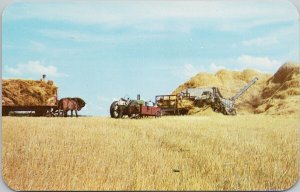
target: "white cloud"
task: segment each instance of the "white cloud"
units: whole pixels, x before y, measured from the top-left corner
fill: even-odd
[[[241,42],[242,45],[247,46],[255,46],[259,47],[268,46],[275,46],[275,45],[279,47],[285,46],[287,44],[292,43],[299,40],[299,36],[298,31],[299,33],[298,24],[294,23],[295,24],[290,25],[287,27],[283,27],[272,31],[268,33],[263,36],[245,40]]]
[[[66,39],[74,41],[82,42],[95,41],[99,40],[99,36],[95,36],[90,34],[86,34],[74,31],[55,30],[54,30],[40,30],[39,32],[44,35],[51,38]]]
[[[258,47],[264,46],[268,46],[273,45],[278,43],[278,39],[275,37],[258,37],[258,38],[242,41],[242,44],[245,46],[260,46]]]
[[[47,47],[46,45],[38,41],[31,40],[27,46],[24,48],[29,49],[36,52],[45,51],[46,51]]]
[[[248,55],[244,54],[236,58],[226,58],[209,63],[211,64],[206,64],[202,63],[202,65],[185,64],[179,67],[175,68],[174,72],[173,70],[173,75],[175,75],[184,79],[190,78],[201,72],[205,72],[214,74],[220,70],[225,69],[237,71],[243,70],[248,68],[263,72],[272,73],[276,71],[281,65],[283,62],[276,59],[265,56],[260,56],[260,57]]]
[[[58,71],[56,67],[51,65],[42,65],[40,61],[29,61],[26,63],[22,64],[18,64],[17,67],[13,68],[14,67],[8,67],[8,65],[5,69],[7,72],[13,75],[23,75],[28,74],[33,75],[37,75],[42,76],[40,75],[45,74],[48,76],[53,77],[66,76],[66,74],[60,73]]]
[[[83,2],[62,3],[50,4],[37,3],[33,6],[27,4],[12,6],[5,10],[3,19],[34,19],[38,18],[44,20],[58,20],[66,22],[70,22],[84,24],[100,24],[108,27],[125,26],[139,26],[145,29],[149,23],[164,23],[171,25],[171,20],[176,21],[185,21],[186,26],[182,26],[182,30],[190,31],[187,19],[194,21],[204,21],[208,24],[215,26],[220,29],[225,30],[230,30],[240,28],[247,29],[266,24],[276,22],[293,20],[297,20],[297,10],[285,1],[260,1],[250,0],[237,3],[236,1],[229,1],[225,3],[222,1],[215,1],[211,2],[205,1],[193,1],[185,2],[181,1],[167,2],[158,2],[154,1],[148,2],[138,1],[140,2],[106,1],[99,2],[95,1]],[[155,29],[160,30],[168,29],[168,27],[158,24]]]
[[[173,72],[173,74],[179,77],[181,77],[185,79],[188,78],[190,78],[201,72],[203,72],[214,73],[222,69],[225,69],[226,67],[219,65],[214,64],[216,63],[212,63],[209,65],[205,65],[197,66],[190,64],[185,64],[182,66],[176,68]]]
[[[168,37],[166,36],[159,36],[151,34],[142,34],[138,36],[137,36],[133,34],[119,35],[117,36],[113,34],[100,35],[87,32],[78,31],[70,30],[53,30],[49,29],[47,30],[39,30],[38,32],[43,35],[52,39],[60,39],[77,42],[83,43],[96,42],[101,42],[108,43],[106,42],[113,43],[119,43],[131,41],[138,38],[143,39],[156,39],[161,37]]]
[[[270,57],[256,57],[248,55],[242,55],[237,58],[237,64],[243,67],[244,68],[253,68],[257,70],[264,71],[272,71],[280,66],[281,62],[277,61],[279,60],[268,58]]]
[[[289,21],[296,21],[296,16],[292,19],[293,18],[280,17],[276,17],[279,15],[272,15],[275,17],[271,17],[266,15],[257,15],[256,17],[248,18],[246,16],[244,17],[238,17],[234,19],[228,20],[225,22],[219,24],[215,27],[221,31],[230,32],[244,31],[252,29],[257,27],[264,26],[271,24],[279,23]]]

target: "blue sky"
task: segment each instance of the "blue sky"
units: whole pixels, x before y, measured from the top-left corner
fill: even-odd
[[[221,69],[241,70],[246,68],[250,68],[265,72],[274,73],[280,65],[287,61],[299,61],[299,17],[295,7],[287,1],[266,0],[244,1],[111,1],[51,1],[39,2],[35,1],[21,2],[12,4],[5,9],[2,20],[3,29],[2,38],[2,78],[15,78],[38,79],[44,73],[59,86],[59,98],[80,96],[88,103],[80,114],[93,115],[108,115],[109,105],[114,100],[127,94],[134,99],[139,92],[144,100],[153,100],[155,95],[162,94],[169,94],[180,84],[184,82],[199,72],[206,72],[213,73]]]

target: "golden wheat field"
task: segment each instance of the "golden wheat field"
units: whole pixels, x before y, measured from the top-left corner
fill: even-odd
[[[298,178],[299,136],[299,118],[295,116],[239,115],[234,117],[219,115],[215,116],[188,116],[153,118],[148,118],[136,120],[128,119],[115,119],[100,117],[62,118],[2,117],[2,174],[5,181],[10,187],[16,190],[277,190],[286,189],[292,186]]]

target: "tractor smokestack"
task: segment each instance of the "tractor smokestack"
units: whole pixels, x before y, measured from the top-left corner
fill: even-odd
[[[137,100],[140,100],[140,94],[137,95]]]

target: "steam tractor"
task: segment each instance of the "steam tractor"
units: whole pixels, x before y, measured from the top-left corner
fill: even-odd
[[[110,114],[112,118],[121,118],[126,115],[130,118],[141,118],[145,116],[151,116],[160,117],[162,113],[160,108],[156,106],[156,104],[150,101],[149,102],[145,102],[145,101],[140,99],[140,95],[137,95],[137,99],[136,100],[132,100],[128,97],[121,98],[117,101],[115,101],[111,104],[110,109]]]

